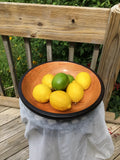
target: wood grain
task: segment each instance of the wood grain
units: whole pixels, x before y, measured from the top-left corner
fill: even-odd
[[[112,156],[112,158],[111,156],[109,160],[112,160],[120,154],[120,128],[114,132],[111,136],[112,136],[113,143],[115,148],[114,153]]]
[[[29,148],[27,147],[25,148],[24,148],[10,157],[5,160],[27,160],[29,157]]]
[[[22,122],[21,124],[21,119],[19,118],[17,118],[13,120],[8,123],[7,123],[4,125],[0,126],[0,142],[1,142],[13,136],[19,132],[22,131],[24,132],[25,130],[25,126]],[[4,117],[3,118],[4,120]]]
[[[15,66],[14,66],[12,53],[11,46],[9,41],[9,37],[7,36],[2,36],[3,43],[5,50],[8,62],[10,70],[13,83],[16,96],[17,98],[19,96],[18,91],[18,85],[17,78],[15,70]]]
[[[120,124],[116,124],[112,122],[113,123],[107,123],[107,125],[108,129],[113,141],[114,147],[114,152],[112,156],[108,159],[106,160],[120,160],[116,158],[119,156],[120,152],[119,147],[120,149]]]
[[[3,35],[10,35],[24,37],[34,38],[38,38],[50,40],[70,41],[73,42],[82,42],[99,44],[103,44],[104,40],[105,33],[108,21],[110,9],[103,8],[87,7],[62,6],[52,5],[29,4],[17,3],[11,3],[1,2],[0,5],[0,21],[1,19],[0,28],[0,34]]]
[[[28,155],[29,151],[28,148],[28,144],[25,138],[24,137],[24,130],[21,130],[23,126],[21,126],[21,124],[19,120],[18,120],[19,118],[15,119],[11,121],[5,123],[7,124],[1,126],[0,129],[0,131],[3,130],[3,132],[2,136],[4,137],[4,142],[3,140],[0,144],[0,159],[3,160],[25,160],[29,157]],[[119,143],[120,145],[120,126],[119,124],[107,123],[108,128],[109,128],[112,133],[111,135],[114,143],[115,149],[113,156],[108,160],[119,160],[120,154],[119,150],[120,146]],[[6,119],[7,115],[6,114],[3,118],[3,120]],[[14,114],[10,115],[14,117]],[[19,129],[18,131],[17,129],[18,127]],[[19,113],[19,108],[18,111]],[[12,132],[13,129],[13,134]],[[2,138],[1,135],[0,137]],[[10,130],[10,134],[9,132]],[[15,129],[16,128],[16,131]]]
[[[109,112],[105,112],[105,116],[106,122],[111,123],[113,123],[120,124],[120,118],[119,116],[116,120],[115,117],[115,113]]]
[[[9,107],[1,106],[0,104],[0,112],[2,112],[8,109],[9,109]]]
[[[97,61],[99,54],[99,49],[100,45],[95,45],[94,47],[92,59],[90,67],[92,70],[95,70],[97,62]]]
[[[28,142],[27,141],[24,137],[24,132],[22,131],[20,132],[19,132],[13,136],[12,136],[4,141],[0,143],[0,152],[1,150],[0,155],[0,159],[3,160],[4,160],[12,155],[13,155],[24,148],[28,146]]]
[[[19,99],[14,97],[0,96],[0,106],[5,106],[15,108],[19,108]]]
[[[1,96],[5,95],[5,94],[1,80],[1,77],[0,79],[0,95],[3,95]]]
[[[30,39],[26,38],[24,38],[25,49],[26,53],[25,51],[27,59],[28,69],[32,68],[32,55],[31,50]]]
[[[0,126],[1,126],[19,117],[20,115],[19,110],[14,108],[10,108],[0,113]]]
[[[102,52],[102,53],[98,70],[98,74],[99,74],[103,81],[105,86],[105,91],[104,102],[106,109],[108,104],[111,94],[113,90],[114,84],[116,81],[120,68],[119,69],[120,63],[120,4],[117,5],[115,5],[111,10],[111,14],[109,21],[109,25],[107,30],[106,37],[104,45]]]
[[[108,130],[109,130],[111,135],[115,133],[114,132],[118,130],[120,127],[120,125],[118,124],[116,124],[112,122],[113,123],[106,123],[108,128]]]
[[[120,154],[114,159],[115,160],[120,160]]]
[[[69,43],[69,55],[68,60],[72,62],[73,60],[74,62],[74,45],[76,44],[72,43]]]
[[[48,40],[46,42],[47,57],[47,61],[49,61],[47,62],[52,61],[52,41]]]

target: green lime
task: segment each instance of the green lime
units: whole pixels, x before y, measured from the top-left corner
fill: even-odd
[[[75,78],[71,75],[69,74],[67,75],[69,79],[69,83],[71,83],[74,79]]]
[[[67,75],[68,74],[62,73],[57,73],[54,77],[52,81],[52,88],[55,90],[65,90],[67,86],[69,83],[69,79]]]

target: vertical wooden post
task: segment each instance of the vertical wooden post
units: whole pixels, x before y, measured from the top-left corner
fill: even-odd
[[[32,68],[32,62],[31,49],[30,42],[28,38],[24,38],[25,47],[27,60],[28,68],[28,69]]]
[[[74,59],[74,43],[70,42],[69,45],[70,45],[69,48],[69,55],[68,59],[69,61],[73,61]]]
[[[120,60],[120,4],[116,5],[111,8],[111,11],[108,24],[108,29],[107,31],[105,40],[102,52],[99,66],[98,71],[98,73],[102,79],[104,83],[105,87],[105,91],[104,100],[105,107],[107,110],[107,106],[113,90],[114,84],[115,83],[119,72]]]
[[[9,40],[9,37],[7,36],[2,36],[4,46],[7,57],[8,62],[10,70],[13,83],[16,96],[17,98],[19,96],[18,91],[18,84],[16,75],[15,70],[14,64],[13,61],[11,48]]]
[[[99,54],[99,49],[100,45],[96,44],[94,47],[93,55],[91,64],[90,68],[93,70],[95,70],[97,62],[97,61]]]
[[[52,61],[52,44],[51,40],[47,40],[46,43],[47,55],[47,61]]]
[[[1,80],[0,78],[0,95],[3,95],[1,96],[5,95],[5,94]]]

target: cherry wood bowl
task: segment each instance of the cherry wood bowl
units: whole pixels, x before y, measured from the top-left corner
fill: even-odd
[[[53,62],[48,62],[37,66],[27,71],[21,79],[19,85],[19,95],[22,101],[25,105],[27,107],[35,113],[44,117],[55,119],[65,119],[74,118],[76,117],[84,114],[98,106],[98,104],[102,101],[104,93],[104,86],[102,81],[98,75],[93,71],[90,69],[86,67],[72,62],[60,61],[55,61]],[[86,90],[85,91],[83,99],[78,103],[72,103],[72,108],[69,110],[63,112],[55,110],[56,109],[52,108],[49,102],[43,104],[38,102],[33,98],[32,93],[33,89],[37,84],[41,83],[41,80],[44,75],[48,73],[50,73],[54,75],[60,72],[67,73],[65,74],[70,74],[75,77],[79,72],[83,72],[82,71],[88,72],[90,75],[92,80],[91,82],[91,86]]]

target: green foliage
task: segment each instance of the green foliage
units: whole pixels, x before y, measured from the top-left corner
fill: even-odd
[[[108,105],[108,111],[115,112],[115,118],[118,118],[120,115],[120,72],[119,75],[118,75],[116,83],[115,83],[111,98]]]
[[[43,63],[47,61],[46,52],[46,41],[45,40],[37,39],[31,39],[31,44],[32,54],[33,66]]]
[[[22,37],[9,37],[13,39],[10,40],[12,51],[14,64],[15,66],[16,73],[18,80],[19,81],[21,77],[22,73],[23,75],[27,69],[27,64],[25,52],[24,42]]]
[[[0,2],[9,2],[30,3],[47,4],[58,5],[79,6],[100,7],[104,7],[108,8],[113,6],[114,5],[119,3],[119,0],[81,0],[83,1],[77,0],[73,0],[69,1],[63,0],[0,0]],[[21,77],[27,70],[27,62],[25,52],[24,42],[23,38],[17,37],[10,37],[10,41],[12,49],[14,63],[15,65],[16,73],[18,80],[19,81]],[[46,52],[46,42],[45,40],[37,39],[32,39],[30,40],[32,52],[32,60],[33,66],[43,63],[47,61]],[[91,44],[76,43],[75,46],[75,51],[74,62],[84,65],[89,67],[91,61],[93,49],[93,45]],[[7,60],[4,48],[2,43],[1,36],[0,38],[0,76],[4,85],[4,88],[6,88],[13,85]],[[52,44],[53,60],[68,60],[69,47],[69,43],[67,42],[57,41],[53,41]],[[108,110],[114,112],[115,112],[116,118],[120,115],[120,87],[119,89],[118,87],[114,89],[112,96],[110,100]],[[6,95],[9,96],[15,96],[14,89],[12,88],[10,89],[5,91]],[[120,73],[119,75],[116,83],[120,85]],[[101,51],[102,49],[102,44],[101,46]]]
[[[109,105],[109,106],[108,110],[112,112],[115,112],[115,119],[119,117],[120,115],[120,89],[119,92],[115,90],[115,92],[114,90],[110,100]]]
[[[0,0],[0,2],[12,2],[27,3],[33,3],[46,4],[61,5],[77,6],[84,6],[99,7],[111,7],[116,4],[119,3],[119,0],[90,0],[92,1],[88,0],[81,0],[83,1],[79,0],[73,0],[69,1],[63,0]]]
[[[1,36],[0,39],[0,75],[2,83],[4,86],[4,88],[6,88],[10,86],[12,86],[12,81],[9,68],[7,60],[5,53],[5,51],[2,43]],[[14,95],[14,92],[12,91],[6,91],[5,94],[6,92],[8,96]]]

